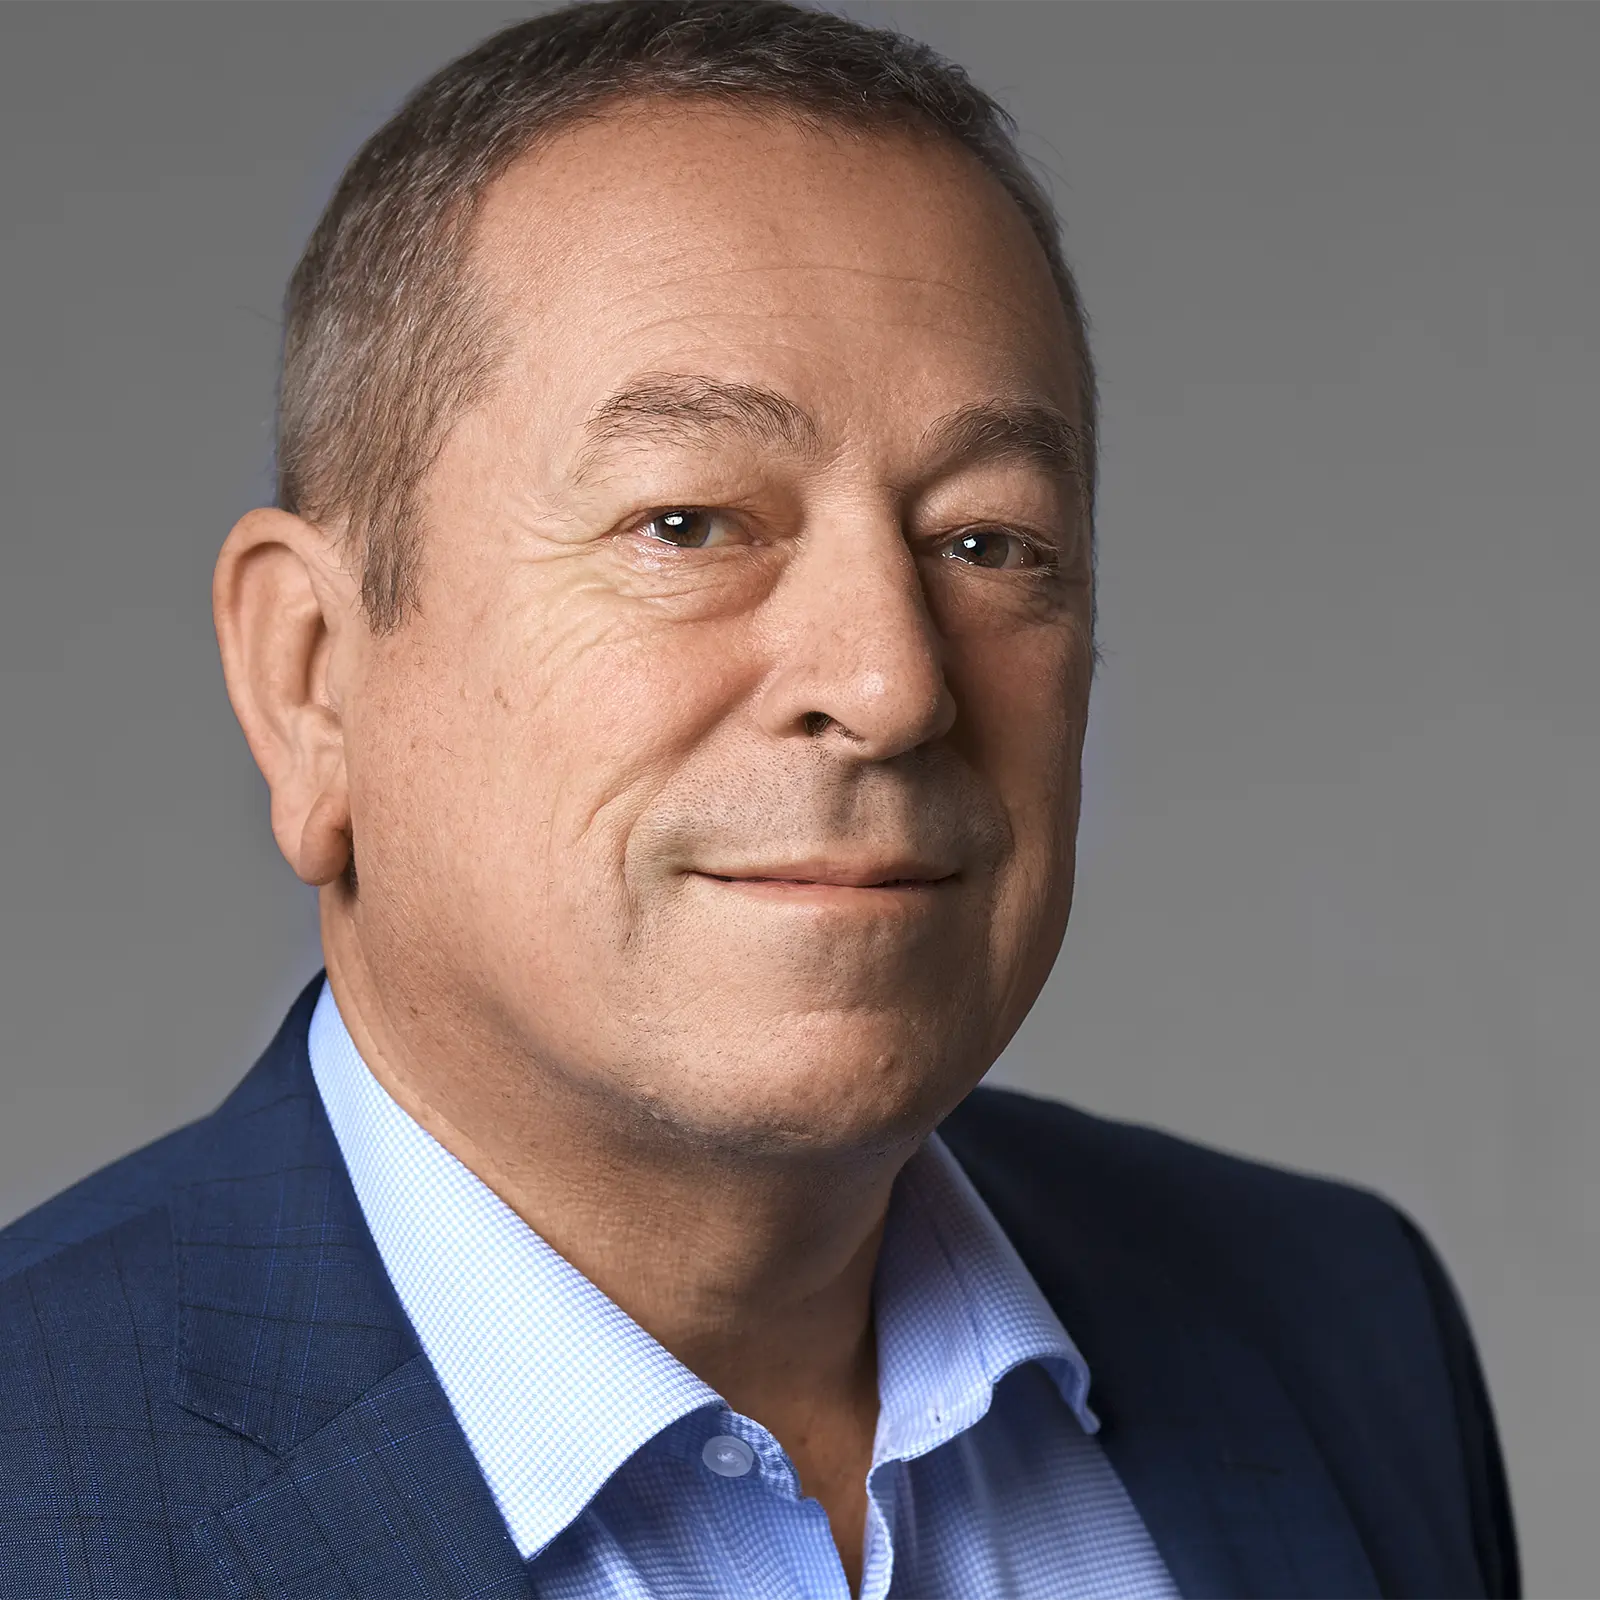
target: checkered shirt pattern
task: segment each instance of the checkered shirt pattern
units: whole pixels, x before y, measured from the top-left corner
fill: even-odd
[[[309,1027],[312,1072],[379,1253],[540,1596],[548,1600],[780,1600],[850,1600],[849,1588],[822,1506],[802,1495],[796,1471],[772,1433],[733,1410],[534,1232],[392,1100],[362,1062],[325,984]],[[902,1171],[892,1196],[875,1286],[880,1394],[860,1600],[1003,1596],[1011,1600],[1167,1600],[1178,1592],[1124,1488],[1096,1440],[1086,1364],[1003,1232],[944,1144],[934,1135]]]

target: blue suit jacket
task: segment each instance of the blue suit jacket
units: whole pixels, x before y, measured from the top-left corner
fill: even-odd
[[[529,1594],[528,1579],[429,1364],[386,1278],[313,1084],[305,1039],[321,975],[302,995],[258,1064],[217,1112],[83,1181],[0,1234],[0,1595],[24,1597],[509,1597]],[[1382,1199],[1015,1094],[977,1090],[941,1129],[1090,1362],[1104,1445],[1185,1597],[1515,1595],[1518,1583],[1512,1528],[1493,1423],[1468,1332],[1444,1273],[1417,1231]]]

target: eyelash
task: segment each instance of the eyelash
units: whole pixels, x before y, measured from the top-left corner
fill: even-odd
[[[1015,540],[1032,557],[1030,565],[1016,568],[983,567],[980,563],[969,563],[981,570],[1025,572],[1046,572],[1054,570],[1059,564],[1057,554],[1051,545],[1017,529],[979,524],[957,530],[941,540],[941,549],[961,539],[997,535]],[[732,517],[731,513],[712,507],[678,506],[659,510],[634,525],[632,531],[658,545],[687,552],[708,548],[703,545],[678,545],[669,540],[652,538],[645,530],[668,518],[703,516],[716,517]]]

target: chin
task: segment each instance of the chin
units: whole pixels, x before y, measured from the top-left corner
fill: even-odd
[[[917,1029],[874,1027],[864,1018],[811,1019],[792,1022],[788,1038],[776,1030],[738,1050],[728,1039],[681,1045],[669,1063],[658,1056],[646,1100],[652,1120],[674,1126],[688,1138],[755,1154],[860,1153],[885,1149],[924,1136],[979,1079],[990,1063],[984,1052],[954,1050],[948,1032],[937,1043]]]

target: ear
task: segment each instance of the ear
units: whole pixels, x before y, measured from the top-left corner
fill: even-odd
[[[218,557],[213,582],[213,614],[230,701],[271,794],[271,825],[278,846],[301,880],[316,886],[330,882],[343,873],[351,858],[350,804],[341,707],[340,668],[348,664],[353,629],[363,629],[354,581],[331,557],[330,536],[287,511],[260,509],[247,513],[231,530]]]

